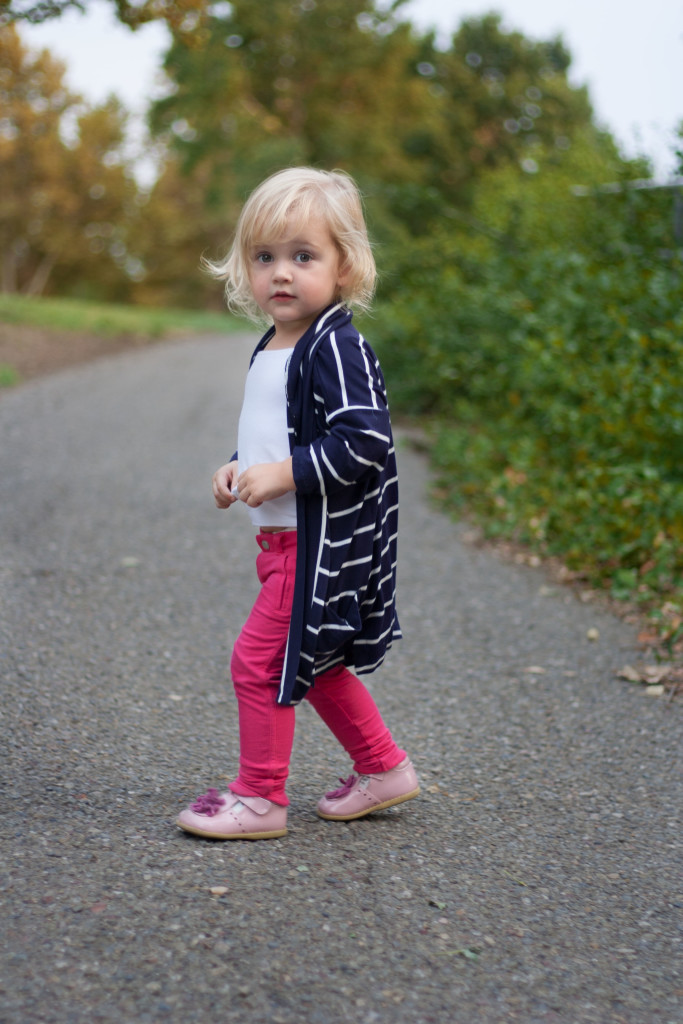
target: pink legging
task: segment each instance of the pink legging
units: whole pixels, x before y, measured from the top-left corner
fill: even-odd
[[[289,802],[285,791],[295,727],[295,708],[278,705],[276,701],[283,667],[294,589],[296,554],[296,531],[259,534],[256,539],[260,549],[256,562],[261,589],[251,612],[234,646],[231,662],[231,673],[238,702],[240,745],[239,776],[229,786],[238,795],[265,797],[285,807]],[[406,755],[395,743],[367,689],[357,677],[340,664],[318,676],[306,698],[351,757],[355,771],[361,774],[376,774],[396,767]]]

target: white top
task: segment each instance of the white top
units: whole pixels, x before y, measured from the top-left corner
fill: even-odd
[[[246,378],[244,399],[238,425],[238,466],[240,474],[253,465],[286,460],[290,455],[288,436],[286,394],[286,381],[288,365],[293,348],[261,350],[255,357]],[[257,508],[247,507],[252,523],[256,526],[296,526],[296,498],[293,491],[282,496],[265,502]]]

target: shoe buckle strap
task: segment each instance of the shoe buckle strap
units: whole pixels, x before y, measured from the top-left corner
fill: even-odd
[[[272,802],[265,798],[256,796],[246,796],[235,794],[238,796],[238,800],[252,811],[261,816],[266,814],[272,808]]]

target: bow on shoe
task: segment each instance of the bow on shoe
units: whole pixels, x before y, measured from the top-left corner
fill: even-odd
[[[195,802],[190,805],[190,809],[196,813],[205,815],[209,817],[216,815],[225,804],[225,800],[220,797],[218,790],[214,788],[210,788],[206,793],[199,796]]]
[[[347,795],[353,788],[357,781],[358,777],[352,774],[345,780],[340,777],[339,780],[342,784],[340,788],[325,794],[327,799],[338,799]]]

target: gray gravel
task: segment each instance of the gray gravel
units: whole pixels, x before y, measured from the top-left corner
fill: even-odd
[[[0,556],[3,734],[2,983],[0,1017],[2,1024],[192,1022],[263,1024],[497,1024],[501,1022],[590,1024],[672,1024],[683,1021],[681,962],[680,708],[617,680],[614,672],[636,655],[633,628],[552,586],[541,570],[507,565],[468,544],[465,530],[428,506],[425,462],[406,448],[400,454],[402,497],[399,596],[405,638],[370,684],[396,737],[411,753],[424,783],[421,799],[353,824],[322,822],[313,812],[316,800],[349,766],[308,706],[300,708],[290,787],[290,835],[271,842],[205,843],[175,829],[174,816],[193,796],[234,772],[237,754],[235,708],[226,668],[231,645],[255,595],[254,540],[242,510],[218,513],[210,495],[210,473],[230,454],[251,337],[175,343],[68,371],[1,397]]]

